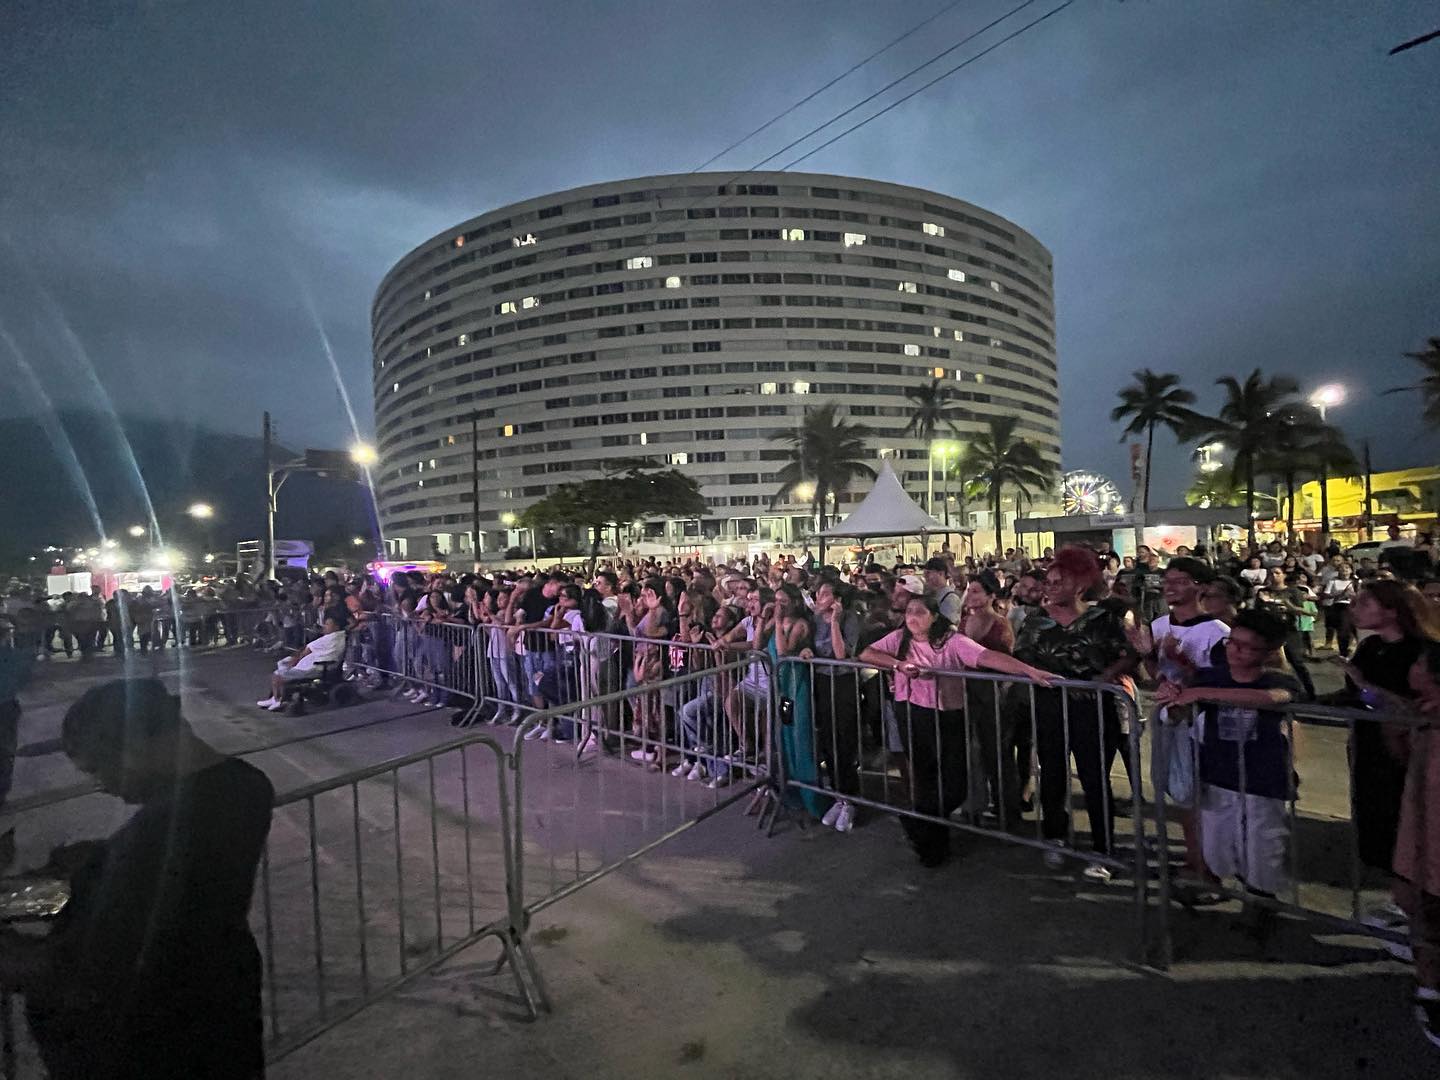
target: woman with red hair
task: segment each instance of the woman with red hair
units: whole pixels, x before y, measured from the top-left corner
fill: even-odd
[[[1059,849],[1069,834],[1069,757],[1073,756],[1089,816],[1093,849],[1102,856],[1111,855],[1114,801],[1108,773],[1123,740],[1114,694],[1103,694],[1097,711],[1094,690],[1034,689],[1036,751],[1041,765],[1040,800],[1043,836]],[[1044,581],[1042,610],[1026,618],[1014,649],[1015,658],[1068,679],[1116,683],[1136,666],[1138,656],[1127,638],[1123,616],[1107,605],[1093,604],[1085,598],[1102,574],[1102,567],[1093,551],[1071,544],[1059,549],[1050,563]],[[1111,873],[1098,861],[1085,868],[1087,877],[1107,881]],[[1057,870],[1064,865],[1064,855],[1056,851],[1046,853],[1046,865]]]

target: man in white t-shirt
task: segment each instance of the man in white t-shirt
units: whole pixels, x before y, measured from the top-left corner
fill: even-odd
[[[1149,673],[1164,682],[1187,686],[1196,671],[1209,668],[1215,647],[1229,636],[1229,625],[1204,611],[1201,600],[1204,587],[1215,579],[1213,568],[1195,558],[1182,557],[1170,560],[1162,578],[1162,594],[1169,611],[1152,621],[1149,632],[1154,646],[1145,664]],[[1193,763],[1194,750],[1190,743],[1203,735],[1188,723],[1171,727],[1167,708],[1157,710],[1154,738],[1172,748],[1170,753],[1160,753],[1155,782],[1158,791],[1170,791],[1171,765],[1176,753],[1183,754],[1182,761]],[[1188,807],[1195,787],[1193,768],[1185,774],[1189,783],[1183,783],[1177,769],[1175,789],[1177,812],[1186,839],[1187,859],[1192,870],[1204,874],[1199,838],[1195,834],[1193,813]]]
[[[345,625],[347,618],[343,611],[328,611],[324,617],[322,635],[291,655],[280,660],[271,678],[272,695],[268,698],[257,702],[258,707],[280,712],[285,706],[284,697],[286,683],[307,680],[315,677],[321,663],[338,663],[343,659],[346,646]]]

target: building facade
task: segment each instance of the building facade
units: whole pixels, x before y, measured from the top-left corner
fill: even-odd
[[[928,447],[903,433],[913,408],[905,392],[942,378],[962,411],[959,442],[994,414],[1015,414],[1021,434],[1058,466],[1060,442],[1051,256],[1035,238],[992,212],[948,196],[894,184],[829,175],[700,173],[639,178],[572,189],[519,202],[460,223],[412,250],[383,278],[372,308],[378,507],[392,556],[414,558],[470,552],[473,472],[478,474],[481,555],[523,542],[508,521],[562,483],[600,476],[609,460],[644,457],[679,468],[699,481],[711,512],[701,520],[650,523],[646,536],[679,551],[791,542],[808,527],[804,499],[770,508],[788,452],[776,436],[794,430],[808,410],[827,401],[870,430],[874,456],[895,458],[907,490],[925,498]],[[936,482],[935,514],[959,513]],[[864,488],[841,495],[839,513],[864,496]],[[472,457],[472,415],[479,434]]]

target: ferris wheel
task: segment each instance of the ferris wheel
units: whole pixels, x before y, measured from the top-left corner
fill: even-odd
[[[1104,475],[1083,471],[1071,471],[1064,474],[1062,488],[1062,503],[1064,515],[1111,514],[1124,512],[1124,500],[1113,483]]]

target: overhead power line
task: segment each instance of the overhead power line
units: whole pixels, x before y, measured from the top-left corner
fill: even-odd
[[[1045,14],[1009,34],[945,72],[886,106],[870,116],[853,125],[783,166],[780,171],[786,171],[815,154],[954,74],[998,48],[1059,13],[1072,4],[1075,0],[1066,0]]]
[[[880,48],[865,57],[730,145],[689,171],[693,173],[699,172],[769,128],[779,121],[811,101],[881,55],[957,7],[964,0],[953,0],[949,4],[910,28]]]

